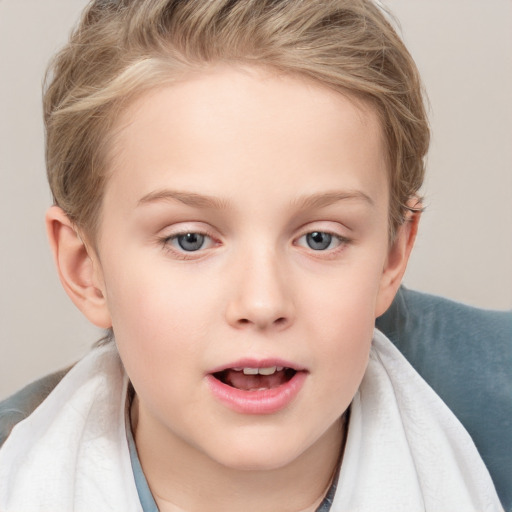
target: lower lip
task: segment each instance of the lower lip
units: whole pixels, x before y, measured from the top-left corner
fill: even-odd
[[[223,383],[211,374],[207,376],[207,382],[214,396],[218,399],[225,405],[236,412],[244,414],[271,414],[279,412],[288,406],[295,398],[301,389],[307,376],[307,372],[303,371],[298,371],[290,380],[278,387],[264,390],[246,391],[238,389]]]

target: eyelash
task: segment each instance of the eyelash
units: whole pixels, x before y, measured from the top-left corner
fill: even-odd
[[[308,231],[297,238],[295,244],[306,249],[310,249],[314,253],[319,256],[334,256],[352,242],[349,238],[327,230],[317,230],[312,230]],[[329,246],[334,241],[338,242],[337,243],[336,247],[322,249],[316,250],[309,246],[301,245],[299,243],[300,240],[314,234],[318,234],[327,235],[330,237]]]
[[[167,252],[172,252],[175,257],[185,260],[192,259],[196,259],[201,256],[206,249],[202,247],[192,251],[187,251],[182,248],[174,247],[171,242],[176,241],[178,244],[178,239],[187,235],[198,235],[210,240],[211,247],[212,247],[218,244],[212,235],[205,231],[197,230],[186,230],[167,236],[159,238],[160,243]]]
[[[171,235],[159,238],[159,242],[166,251],[173,253],[174,257],[184,260],[199,259],[207,249],[214,247],[220,243],[215,241],[214,237],[206,231],[196,230],[185,230]],[[349,245],[353,240],[327,230],[310,230],[295,238],[293,244],[310,251],[317,256],[322,257],[333,257]],[[171,243],[175,241],[179,244],[178,239],[187,235],[198,235],[210,240],[209,248],[200,247],[196,250],[188,251],[182,248],[174,247]],[[331,237],[329,246],[334,239],[337,243],[336,247],[317,250],[298,243],[301,239],[316,233]]]

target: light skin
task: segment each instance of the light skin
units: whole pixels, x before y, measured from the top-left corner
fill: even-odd
[[[77,306],[96,326],[113,327],[120,356],[138,396],[132,411],[132,425],[142,466],[160,510],[274,511],[314,510],[329,486],[343,439],[340,419],[359,386],[367,364],[375,318],[388,308],[400,283],[415,236],[418,215],[400,228],[393,242],[389,243],[387,166],[385,146],[377,116],[368,105],[305,80],[258,69],[218,66],[176,84],[156,89],[137,99],[120,118],[99,229],[94,243],[84,244],[61,209],[52,206],[47,215],[48,232],[64,287]],[[230,408],[213,395],[206,378],[216,368],[247,357],[284,359],[304,369],[305,382],[292,401],[275,413],[245,414]]]

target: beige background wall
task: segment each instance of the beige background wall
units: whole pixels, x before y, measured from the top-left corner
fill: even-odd
[[[512,0],[386,0],[400,20],[404,37],[422,72],[432,107],[431,117],[434,137],[428,165],[429,175],[425,190],[427,205],[416,250],[405,281],[408,286],[487,308],[512,308],[512,300],[512,29]],[[44,232],[43,215],[51,200],[45,180],[40,99],[41,78],[48,58],[61,44],[85,2],[81,0],[0,0],[0,399],[28,381],[70,363],[82,355],[100,334],[83,320],[62,291],[54,271]]]

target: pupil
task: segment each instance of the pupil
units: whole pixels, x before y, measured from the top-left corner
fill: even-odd
[[[197,233],[186,233],[188,234],[178,236],[178,243],[181,248],[186,251],[196,251],[198,250],[203,246],[205,236]]]
[[[327,249],[330,245],[332,240],[332,235],[324,232],[314,232],[307,234],[306,239],[307,239],[307,243],[309,247],[315,250],[323,250]]]

